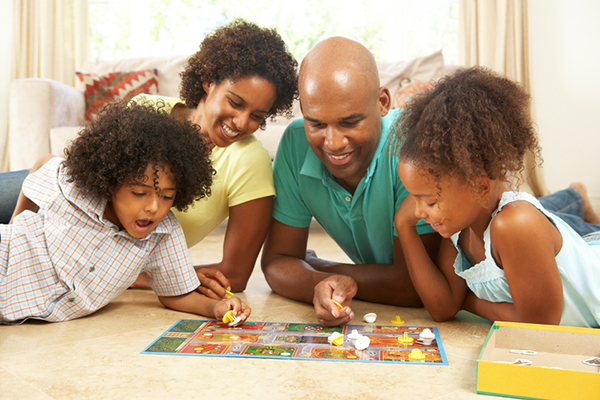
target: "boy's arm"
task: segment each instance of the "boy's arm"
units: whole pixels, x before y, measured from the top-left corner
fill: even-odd
[[[16,216],[26,210],[36,212],[38,208],[37,204],[25,196],[21,188],[18,198],[17,202],[10,221],[11,225]],[[29,175],[40,169],[46,162],[55,157],[54,155],[48,154],[39,158],[31,169]]]
[[[217,300],[209,298],[195,291],[189,293],[177,296],[158,296],[161,303],[166,307],[179,311],[192,313],[218,319],[222,319],[227,311],[232,310],[234,315],[242,318],[240,323],[246,320],[250,314],[251,309],[237,297],[221,300]]]
[[[444,321],[454,316],[461,308],[467,292],[467,286],[463,279],[454,273],[454,261],[458,253],[449,239],[442,239],[437,258],[437,265],[432,260],[418,234],[416,227],[419,218],[414,215],[415,206],[413,197],[409,195],[398,210],[395,217],[395,224],[402,247],[406,249],[405,258],[411,280],[430,315],[436,321]]]

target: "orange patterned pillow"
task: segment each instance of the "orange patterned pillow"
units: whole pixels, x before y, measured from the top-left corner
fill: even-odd
[[[85,88],[84,93],[86,104],[85,119],[88,121],[93,120],[102,106],[108,102],[126,100],[131,98],[139,94],[158,94],[158,72],[155,68],[146,70],[123,72],[115,72],[102,75],[76,72],[77,77]]]
[[[433,82],[422,82],[414,80],[410,78],[402,78],[400,82],[399,88],[397,92],[395,93],[393,101],[393,108],[403,108],[413,95],[417,93],[421,92],[433,87],[436,84]]]

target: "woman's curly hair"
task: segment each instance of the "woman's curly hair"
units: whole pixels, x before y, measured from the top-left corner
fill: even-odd
[[[288,51],[284,42],[275,29],[262,28],[255,24],[238,18],[231,23],[217,29],[203,40],[200,46],[200,50],[188,59],[187,64],[181,75],[180,97],[184,100],[188,108],[196,108],[206,94],[203,86],[203,82],[214,82],[218,84],[225,80],[235,81],[242,78],[256,76],[271,82],[276,88],[276,99],[266,117],[273,117],[280,114],[291,118],[293,102],[298,96],[297,62]],[[263,122],[260,127],[264,129],[267,122]]]
[[[443,78],[431,89],[413,96],[396,122],[393,130],[392,151],[403,160],[428,171],[438,183],[441,176],[450,174],[474,186],[483,173],[491,180],[499,179],[505,181],[514,176],[521,180],[526,152],[531,151],[536,159],[541,159],[537,136],[530,115],[530,97],[517,83],[481,67],[460,69],[455,73]]]
[[[150,163],[154,168],[161,167],[177,187],[173,206],[182,212],[196,200],[210,195],[214,172],[209,159],[209,149],[198,133],[199,129],[196,125],[170,118],[164,110],[164,104],[124,102],[109,104],[102,109],[95,120],[87,124],[82,131],[65,152],[66,156],[65,162],[71,181],[90,195],[109,199],[124,185],[134,180],[146,181],[145,172]],[[148,178],[155,180],[157,176]]]

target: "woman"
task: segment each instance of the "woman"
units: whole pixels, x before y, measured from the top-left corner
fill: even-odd
[[[197,124],[205,140],[213,147],[211,157],[216,174],[209,198],[198,202],[186,212],[175,213],[184,230],[188,248],[198,243],[227,217],[229,217],[223,245],[223,260],[215,264],[195,266],[202,284],[198,290],[209,297],[222,298],[227,295],[225,290],[244,291],[270,224],[274,192],[270,155],[252,133],[266,125],[266,118],[278,115],[290,115],[293,101],[297,96],[297,62],[287,50],[284,42],[274,29],[266,29],[242,20],[237,20],[216,30],[204,39],[198,52],[190,58],[183,73],[179,99],[144,96],[147,100],[162,102],[174,118],[188,120]],[[142,275],[136,285],[146,287],[147,281]]]

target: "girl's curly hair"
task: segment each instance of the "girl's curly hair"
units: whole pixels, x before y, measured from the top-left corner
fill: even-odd
[[[73,141],[65,152],[66,156],[65,164],[68,169],[71,181],[91,195],[110,199],[122,186],[134,180],[145,181],[145,172],[149,164],[155,167],[162,167],[176,186],[176,193],[173,206],[183,212],[196,200],[210,195],[214,172],[209,159],[209,149],[199,134],[199,128],[195,125],[170,118],[164,110],[164,103],[153,104],[149,102],[143,103],[109,103],[99,113],[96,119],[86,125],[78,137]]]
[[[200,50],[188,59],[187,64],[181,75],[180,97],[184,100],[188,108],[196,108],[206,94],[203,86],[203,82],[214,82],[219,85],[223,80],[230,80],[235,81],[242,78],[256,76],[264,79],[273,84],[276,90],[276,99],[266,117],[273,117],[277,115],[292,116],[292,108],[293,102],[298,96],[297,62],[289,52],[284,42],[275,29],[261,28],[253,23],[238,19],[231,23],[217,29],[203,40],[200,46]],[[259,126],[263,129],[266,125],[266,121]]]
[[[524,167],[524,158],[527,151],[531,151],[536,159],[541,159],[537,136],[530,115],[530,97],[517,83],[481,67],[460,69],[455,73],[443,78],[431,89],[413,96],[396,122],[393,130],[392,151],[403,160],[429,171],[438,183],[441,176],[449,174],[474,185],[483,172],[489,179],[507,180],[515,175],[520,181]]]

